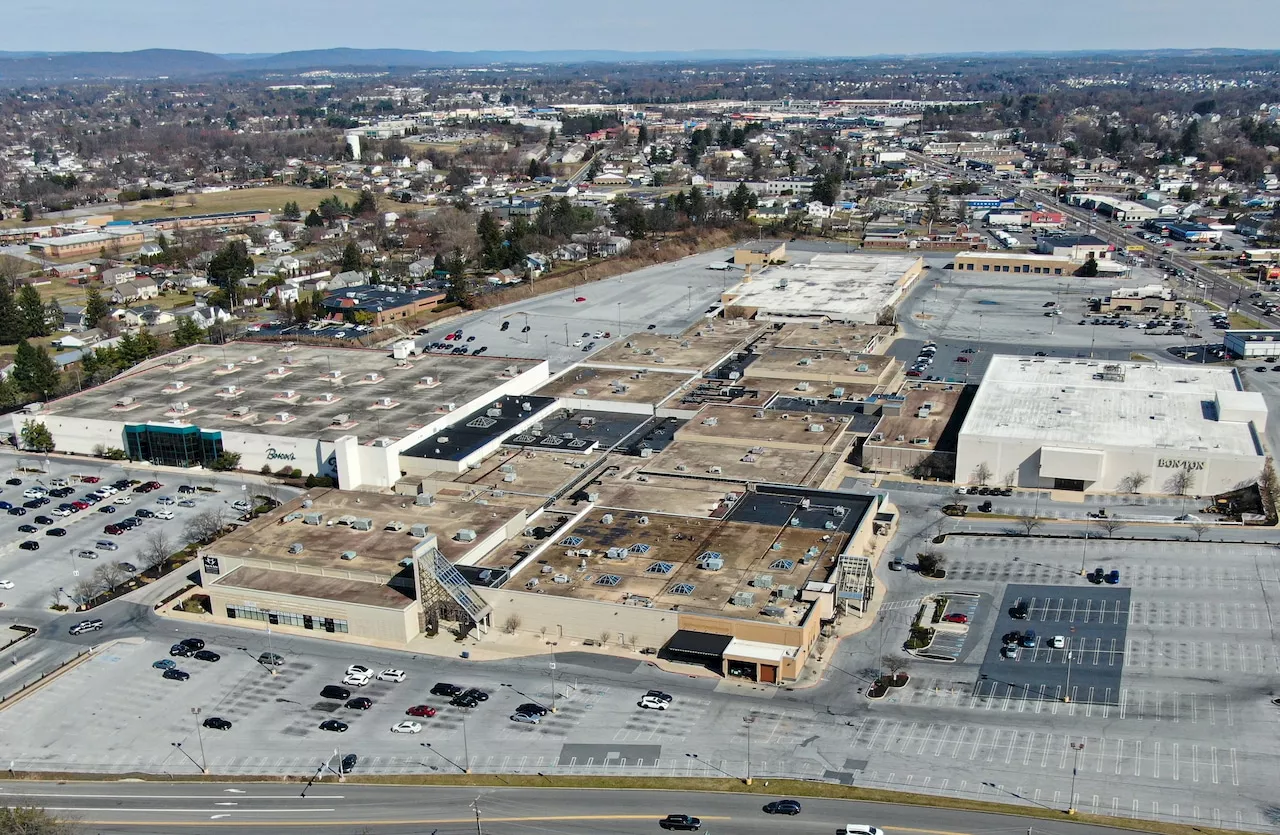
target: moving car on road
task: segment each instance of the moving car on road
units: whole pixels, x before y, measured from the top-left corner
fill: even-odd
[[[763,807],[763,811],[768,814],[783,814],[792,816],[797,815],[801,812],[801,805],[798,801],[790,799],[784,799],[771,802],[767,804]]]
[[[659,821],[660,828],[671,830],[698,831],[701,827],[701,822],[699,818],[685,814],[669,814]]]

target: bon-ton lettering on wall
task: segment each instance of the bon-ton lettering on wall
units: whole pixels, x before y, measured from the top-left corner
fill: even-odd
[[[1157,466],[1162,469],[1185,469],[1191,471],[1200,471],[1206,469],[1206,462],[1200,461],[1177,459],[1159,459]]]

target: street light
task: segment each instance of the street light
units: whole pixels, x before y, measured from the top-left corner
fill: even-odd
[[[553,714],[557,712],[556,701],[556,683],[555,676],[556,666],[554,648],[559,642],[547,642],[551,648],[551,659],[549,667],[550,671],[551,695],[551,702],[550,709]]]
[[[754,717],[743,717],[743,722],[746,726],[747,742],[747,755],[745,773],[745,785],[752,785],[751,768],[751,729],[754,722]]]
[[[1080,756],[1085,748],[1085,742],[1076,743],[1072,741],[1071,747],[1075,752],[1075,763],[1073,767],[1071,787],[1071,792],[1068,801],[1068,805],[1067,814],[1072,815],[1076,814],[1075,803],[1074,805],[1076,778],[1078,772]]]
[[[207,766],[207,759],[203,745],[202,731],[199,717],[202,709],[198,707],[192,707],[191,712],[195,720],[197,734],[201,755],[201,767],[202,773],[207,775],[209,772]]]
[[[1082,561],[1080,571],[1080,575],[1084,577],[1086,573],[1087,551],[1087,545],[1089,537],[1089,531],[1086,527],[1084,534],[1082,553]]]

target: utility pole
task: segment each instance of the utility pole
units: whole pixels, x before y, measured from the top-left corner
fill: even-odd
[[[471,773],[469,758],[469,749],[466,726],[466,715],[465,713],[461,724],[464,747],[464,767],[463,771],[467,774]],[[477,820],[478,818],[478,810],[477,812]]]
[[[1066,655],[1066,682],[1063,700],[1064,703],[1069,703],[1071,699],[1070,692],[1071,694],[1070,687],[1071,665],[1073,660],[1073,655],[1069,650]]]
[[[472,804],[472,808],[475,814],[476,830],[477,835],[483,835],[481,821],[481,813],[479,807],[479,802],[480,796],[478,796]]]
[[[747,739],[747,755],[745,773],[745,785],[752,785],[751,768],[751,731],[754,721],[754,717],[743,717],[743,721],[746,727]]]
[[[199,717],[202,709],[198,707],[194,707],[190,709],[195,719],[196,729],[201,755],[201,773],[207,775],[209,772],[207,765],[207,760],[203,744],[202,731]]]
[[[1089,530],[1086,528],[1084,536],[1082,551],[1082,560],[1080,574],[1083,577],[1086,573],[1087,551],[1087,547],[1089,536]]]
[[[551,649],[550,674],[551,692],[551,704],[550,709],[553,714],[557,712],[556,701],[556,682],[555,678],[556,664],[554,652],[554,648],[558,642],[549,642]]]

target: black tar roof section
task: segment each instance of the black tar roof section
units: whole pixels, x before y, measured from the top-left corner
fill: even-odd
[[[322,306],[329,310],[379,311],[401,307],[423,299],[438,296],[440,292],[428,290],[408,292],[397,290],[383,289],[370,285],[360,285],[337,290],[323,298]]]
[[[851,533],[875,504],[875,498],[844,491],[819,490],[787,485],[760,484],[745,493],[726,516],[727,521],[757,524],[775,527],[792,526],[792,519],[798,520],[793,526],[815,530],[827,530]],[[835,515],[835,507],[845,507],[844,516]],[[805,498],[810,501],[807,509],[800,506]],[[827,529],[827,523],[832,523],[835,527]]]
[[[700,656],[716,658],[721,657],[732,640],[732,636],[699,632],[695,631],[682,629],[675,632],[666,645],[666,651],[687,655]]]
[[[589,452],[594,444],[601,450],[606,450],[628,437],[647,421],[645,416],[618,412],[579,410],[559,410],[539,420],[525,432],[511,435],[503,441],[506,445],[563,452]],[[574,441],[585,441],[585,444],[575,444]],[[591,425],[583,425],[588,418]]]
[[[517,425],[547,409],[556,402],[555,398],[530,396],[505,396],[489,403],[472,413],[462,416],[451,426],[423,440],[401,453],[406,456],[454,461],[460,460],[493,440],[512,433]]]

